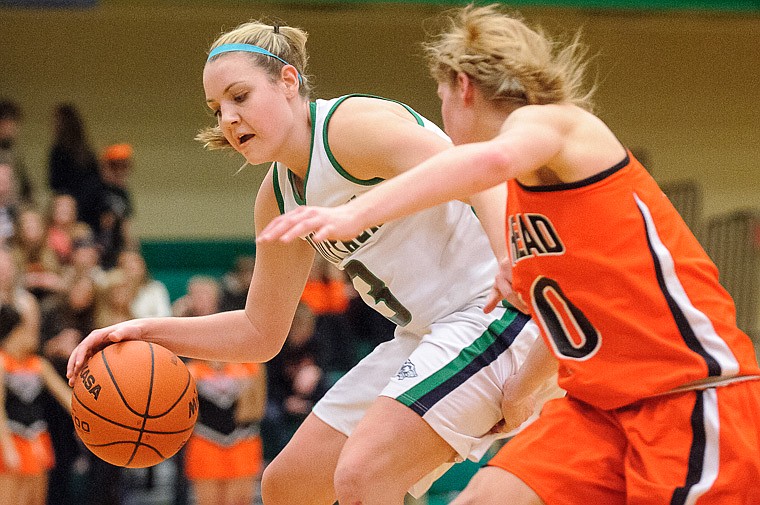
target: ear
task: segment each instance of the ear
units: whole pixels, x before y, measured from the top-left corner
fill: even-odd
[[[286,88],[286,91],[290,97],[298,95],[300,85],[299,74],[296,68],[292,65],[289,64],[282,67],[281,73],[281,77],[282,81]]]
[[[470,77],[466,73],[462,72],[457,72],[457,91],[462,101],[465,105],[472,105],[474,98],[475,91],[473,82]]]

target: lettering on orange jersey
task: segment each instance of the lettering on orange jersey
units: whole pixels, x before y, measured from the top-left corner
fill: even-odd
[[[539,214],[527,214],[519,213],[508,216],[508,231],[513,263],[530,256],[549,255],[558,255],[564,253],[565,249],[552,223],[546,216]]]

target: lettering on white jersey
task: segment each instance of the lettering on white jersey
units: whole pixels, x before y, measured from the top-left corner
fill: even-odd
[[[559,255],[565,253],[565,248],[556,230],[548,217],[540,214],[518,213],[509,216],[507,226],[511,251],[512,262],[515,263],[526,257],[544,255]]]
[[[333,264],[338,265],[344,259],[359,249],[378,231],[381,225],[379,225],[366,230],[352,240],[344,241],[327,240],[320,242],[313,241],[313,233],[309,234],[305,239],[320,255]]]

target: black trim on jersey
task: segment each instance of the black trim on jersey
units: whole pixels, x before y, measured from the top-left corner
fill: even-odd
[[[278,163],[274,161],[273,166],[273,183],[274,191],[280,214],[285,214],[285,209],[284,200],[279,180],[278,167]]]
[[[684,485],[675,489],[671,499],[670,505],[685,505],[687,498],[692,487],[700,482],[704,470],[703,466],[706,447],[706,440],[704,410],[704,391],[696,390],[696,402],[691,417],[691,424],[693,439],[689,455],[686,479]]]
[[[309,152],[309,160],[306,172],[303,178],[302,191],[299,191],[298,185],[295,178],[298,176],[288,168],[287,173],[288,181],[292,191],[295,202],[299,205],[306,205],[308,180],[310,175],[311,165],[314,153],[314,143],[316,128],[316,120],[317,106],[316,102],[309,102],[309,111],[311,122],[311,138]]]
[[[481,370],[487,367],[510,347],[518,335],[530,320],[530,316],[518,311],[515,318],[487,349],[461,370],[437,387],[408,406],[421,417],[438,402]]]
[[[516,181],[520,188],[529,192],[552,192],[575,189],[587,186],[598,182],[612,175],[616,172],[627,166],[630,162],[630,155],[626,148],[626,154],[623,160],[622,160],[610,168],[584,179],[573,182],[548,185],[528,186]]]
[[[645,214],[639,208],[642,218],[648,247],[652,258],[658,284],[661,291],[665,299],[682,338],[686,345],[694,352],[701,356],[707,365],[709,376],[720,376],[722,372],[720,364],[707,352],[697,338],[685,315],[668,290],[664,278],[661,265],[658,257],[655,252],[650,236]]]

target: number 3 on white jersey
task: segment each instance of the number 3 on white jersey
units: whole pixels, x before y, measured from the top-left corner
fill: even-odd
[[[406,326],[411,320],[411,314],[394,296],[384,282],[367,269],[364,264],[356,260],[351,260],[345,265],[344,269],[349,275],[355,288],[365,302],[387,318],[399,326]]]

